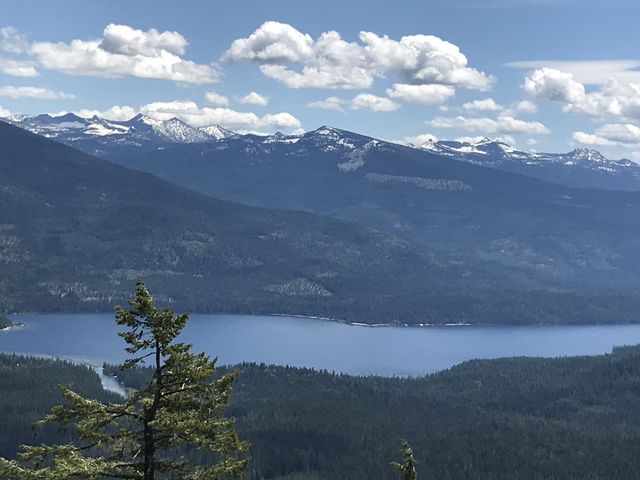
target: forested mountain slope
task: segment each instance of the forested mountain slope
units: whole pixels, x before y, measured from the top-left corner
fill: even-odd
[[[420,379],[360,378],[301,369],[260,365],[241,365],[229,413],[237,418],[240,435],[251,442],[251,463],[246,478],[292,480],[398,478],[388,462],[398,459],[399,439],[408,438],[420,463],[419,472],[423,478],[451,479],[540,480],[636,480],[640,474],[640,415],[639,411],[640,351],[637,347],[616,350],[613,355],[558,359],[519,358],[466,362],[450,370]],[[100,395],[98,378],[86,369],[66,364],[0,355],[0,456],[14,456],[18,442],[53,440],[52,432],[35,440],[27,425],[40,417],[60,398],[53,394],[61,381],[89,395]],[[145,371],[118,372],[121,379],[134,387],[144,379]]]

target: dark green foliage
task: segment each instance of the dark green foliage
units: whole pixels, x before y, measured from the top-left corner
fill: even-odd
[[[402,440],[402,463],[398,462],[392,462],[393,466],[400,471],[402,480],[417,480],[417,471],[416,469],[417,463],[414,457],[413,452],[410,446],[406,440]]]
[[[521,358],[467,362],[450,370],[420,379],[359,378],[301,369],[255,365],[241,365],[229,414],[236,417],[239,434],[250,441],[252,460],[245,475],[250,479],[315,480],[329,478],[338,480],[397,479],[399,475],[388,465],[397,458],[398,441],[410,437],[421,478],[455,480],[638,480],[640,472],[640,347],[617,349],[613,355],[557,359],[533,359]],[[26,425],[12,421],[18,410],[21,417],[35,420],[56,401],[46,396],[60,378],[43,375],[29,381],[29,398],[23,399],[19,391],[0,397],[0,427],[9,425],[0,455],[15,456],[14,435],[31,435]],[[0,392],[12,392],[16,381],[10,357],[0,357],[3,373],[0,377]],[[122,372],[112,367],[110,371],[132,386],[143,385],[149,378],[149,370],[133,369]],[[51,370],[67,380],[85,369],[56,363]]]
[[[56,428],[50,427],[39,430],[33,430],[32,425],[49,413],[52,406],[63,402],[63,397],[58,385],[63,384],[86,397],[98,399],[104,402],[115,402],[121,400],[118,396],[106,392],[102,389],[98,375],[86,367],[72,364],[67,362],[13,355],[0,355],[0,456],[14,456],[19,445],[29,443],[51,443],[55,441],[67,441],[73,439],[72,431],[62,435]]]
[[[519,358],[466,362],[445,372],[419,379],[359,378],[301,369],[255,365],[241,366],[231,411],[237,419],[239,432],[253,444],[249,478],[256,479],[302,474],[335,479],[397,479],[397,473],[388,466],[396,457],[398,441],[402,438],[410,438],[422,478],[453,480],[636,480],[640,473],[640,347],[618,348],[612,355],[555,359]],[[132,370],[122,379],[135,385],[147,375],[145,371]]]
[[[53,407],[50,414],[35,424],[40,427],[53,423],[58,424],[63,431],[72,430],[75,438],[59,444],[23,445],[16,461],[0,459],[0,477],[18,480],[54,480],[115,478],[148,480],[161,479],[190,480],[214,480],[240,477],[248,462],[243,456],[249,445],[241,442],[234,429],[234,420],[223,416],[228,405],[235,373],[227,373],[213,380],[216,360],[211,361],[205,354],[191,353],[191,345],[174,341],[187,323],[188,315],[175,316],[170,309],[159,311],[141,281],[137,285],[135,299],[129,302],[132,309],[117,308],[116,323],[127,328],[120,335],[124,338],[130,358],[122,365],[124,370],[147,365],[152,374],[139,389],[131,389],[125,401],[104,403],[94,398],[88,398],[66,386],[60,386],[65,403]],[[207,455],[207,462],[192,462],[184,452]]]

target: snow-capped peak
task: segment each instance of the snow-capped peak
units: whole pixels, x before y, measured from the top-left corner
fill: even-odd
[[[565,155],[565,157],[570,158],[576,160],[588,161],[593,162],[606,162],[609,160],[597,150],[585,148],[576,148],[570,152]]]
[[[200,127],[199,130],[213,139],[217,140],[232,137],[238,134],[222,127],[218,125],[208,125],[210,126]]]

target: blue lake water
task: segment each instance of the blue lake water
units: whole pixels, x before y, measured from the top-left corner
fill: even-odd
[[[304,318],[229,315],[193,315],[180,339],[193,344],[195,349],[219,357],[221,363],[260,362],[313,368],[359,375],[421,375],[444,369],[469,359],[521,356],[539,356],[550,357],[609,353],[614,346],[640,343],[640,325],[493,327],[364,327]],[[121,362],[124,358],[124,343],[118,336],[113,314],[24,314],[12,318],[25,324],[26,328],[0,333],[0,352],[14,352],[68,358],[96,365],[106,362]]]

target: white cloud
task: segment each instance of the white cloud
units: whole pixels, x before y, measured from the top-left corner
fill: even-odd
[[[577,142],[584,145],[595,146],[606,146],[613,145],[613,142],[606,139],[598,136],[594,134],[585,133],[585,132],[578,131],[573,133],[572,139]]]
[[[268,105],[269,101],[267,97],[260,94],[252,90],[250,93],[244,96],[237,101],[242,104],[247,104],[251,105],[264,106]]]
[[[332,110],[344,112],[343,105],[348,102],[345,100],[335,96],[332,96],[325,99],[311,102],[306,106],[313,108],[328,110]]]
[[[294,71],[283,65],[271,65],[265,64],[260,67],[261,72],[266,76],[282,83],[291,88],[341,88],[346,89],[367,88],[371,86],[373,82],[373,77],[366,69],[345,65],[319,66],[313,65],[304,67],[301,73]]]
[[[229,106],[229,101],[227,97],[219,94],[215,92],[207,91],[209,92],[205,92],[205,98],[208,103],[218,106]]]
[[[395,83],[392,88],[387,90],[387,94],[392,98],[400,100],[409,103],[413,103],[427,105],[437,105],[445,102],[455,95],[455,89],[447,85],[419,85],[399,84]]]
[[[394,141],[394,143],[404,144],[408,145],[419,146],[428,143],[436,142],[439,140],[435,135],[428,133],[424,134],[413,136],[408,136],[403,138],[402,140]]]
[[[301,122],[295,117],[289,113],[283,112],[284,113],[272,114],[268,114],[263,117],[260,121],[262,125],[265,125],[278,128],[299,129],[302,127]]]
[[[106,110],[86,109],[74,110],[73,113],[84,118],[89,118],[96,116],[109,120],[118,121],[124,121],[129,120],[135,116],[138,112],[136,109],[130,106],[114,106]],[[59,116],[68,112],[59,112]]]
[[[486,137],[482,136],[462,136],[454,139],[460,142],[472,144],[476,144],[486,140]],[[517,143],[513,136],[507,135],[503,135],[501,136],[493,137],[492,140],[494,141],[501,142],[507,144],[511,146],[516,146]]]
[[[8,117],[12,115],[12,112],[0,106],[0,118]]]
[[[156,102],[145,105],[140,108],[140,112],[153,118],[165,120],[175,117],[179,118],[189,124],[197,127],[218,124],[226,128],[245,131],[255,131],[261,128],[268,128],[297,129],[301,128],[301,122],[294,116],[286,112],[265,115],[261,118],[252,112],[241,112],[228,108],[199,107],[194,101],[173,101],[171,102]]]
[[[530,76],[526,78],[523,87],[525,91],[534,98],[550,100],[566,103],[579,103],[583,101],[585,97],[585,89],[583,85],[575,81],[572,74],[549,68],[543,68],[533,72]]]
[[[541,60],[512,62],[506,65],[513,67],[532,70],[536,69],[549,68],[572,74],[576,81],[586,85],[603,85],[607,83],[613,78],[623,83],[640,83],[640,60],[597,60],[575,61]]]
[[[307,105],[307,107],[344,112],[344,108],[348,106],[353,110],[358,110],[363,109],[378,112],[389,112],[398,110],[401,106],[388,98],[366,93],[362,93],[357,95],[350,100],[345,99],[334,96],[329,97],[325,99],[312,102]]]
[[[639,164],[640,164],[640,151],[635,151],[630,153],[630,159],[634,161]]]
[[[537,144],[539,142],[535,139],[530,138],[526,140],[526,144],[530,146],[533,146]]]
[[[263,24],[247,38],[236,39],[224,55],[224,59],[232,62],[251,61],[279,64],[304,62],[313,56],[313,46],[314,42],[311,36],[300,32],[290,25],[273,21],[268,21]]]
[[[618,123],[616,124],[605,124],[597,128],[593,134],[577,131],[572,136],[573,140],[579,143],[587,145],[598,145],[603,146],[614,145],[626,147],[632,147],[640,145],[640,127],[629,123],[622,124]]]
[[[25,36],[19,32],[16,28],[9,26],[0,28],[0,50],[2,50],[9,53],[18,54],[24,53],[28,48],[28,42]]]
[[[135,29],[126,25],[109,24],[105,29],[102,40],[100,44],[100,48],[107,52],[129,56],[135,56],[139,55],[147,57],[156,57],[168,52],[177,55],[184,55],[188,42],[182,35],[177,32],[169,32],[171,31],[160,32],[153,28],[147,31]]]
[[[396,72],[405,84],[437,84],[477,90],[489,90],[494,82],[494,78],[467,66],[468,62],[466,57],[460,50],[458,46],[432,35],[416,35],[404,36],[398,41],[393,40],[386,36],[381,37],[371,32],[360,32],[360,39],[365,45],[364,50],[376,68],[381,73],[388,70]]]
[[[523,88],[535,98],[551,100],[561,103],[565,112],[579,114],[594,117],[640,118],[640,83],[622,83],[617,80],[613,79],[595,91],[589,93],[585,92],[585,86],[574,80],[572,74],[546,68],[534,72],[531,76],[526,78]]]
[[[37,77],[39,74],[33,62],[28,60],[17,60],[4,58],[0,58],[0,72],[7,75],[22,77]]]
[[[508,116],[500,116],[496,119],[486,118],[472,118],[461,116],[455,117],[437,117],[426,123],[437,128],[460,129],[472,132],[479,132],[490,135],[495,134],[527,134],[534,135],[551,133],[544,125],[539,122],[529,122],[521,120]]]
[[[388,98],[366,93],[362,93],[353,98],[351,102],[351,109],[364,109],[376,112],[390,112],[400,109],[399,105]]]
[[[150,79],[160,79],[183,83],[205,84],[217,81],[219,74],[216,69],[209,65],[204,65],[182,58],[188,42],[178,32],[159,32],[154,29],[143,31],[124,25],[109,24],[105,29],[101,39],[84,41],[77,39],[68,43],[34,42],[29,50],[43,68],[53,70],[72,75],[95,76],[113,78],[128,76]]]
[[[612,141],[622,143],[635,143],[640,144],[640,127],[628,123],[626,124],[605,124],[596,129],[597,134]]]
[[[48,99],[71,99],[75,98],[75,95],[65,93],[52,90],[48,88],[25,86],[18,87],[12,86],[0,86],[0,97],[7,97],[16,99],[19,98]]]
[[[360,32],[359,42],[347,42],[335,31],[324,32],[316,40],[288,24],[270,21],[264,23],[248,37],[235,40],[223,56],[223,60],[230,62],[251,62],[258,63],[263,74],[292,88],[369,88],[377,77],[383,77],[389,72],[394,73],[399,79],[398,85],[414,86],[434,85],[481,90],[489,90],[494,78],[467,66],[468,62],[457,46],[434,36],[421,35],[405,36],[398,41],[370,32]],[[424,99],[425,92],[420,96],[406,96],[409,100],[413,98]]]
[[[536,103],[532,101],[528,100],[522,100],[513,107],[513,111],[524,114],[534,114],[538,112],[538,107]]]
[[[503,107],[495,102],[495,100],[491,98],[485,98],[487,99],[476,100],[463,104],[463,108],[466,110],[491,111],[495,111],[502,110]]]

